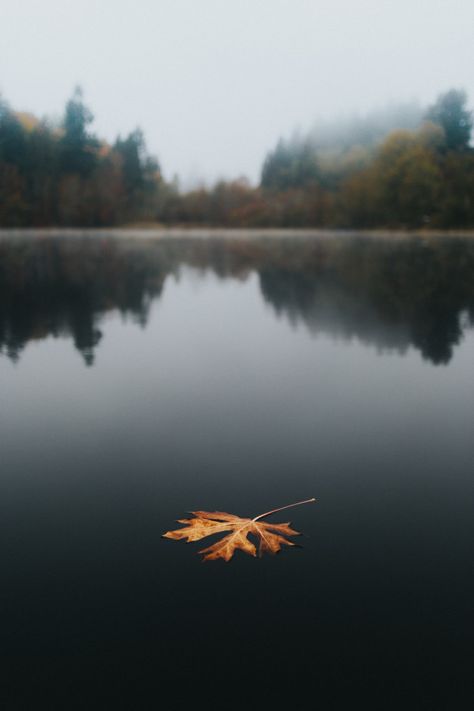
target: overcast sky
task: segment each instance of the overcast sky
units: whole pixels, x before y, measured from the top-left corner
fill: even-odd
[[[95,131],[109,141],[139,125],[144,129],[150,151],[158,156],[166,178],[178,173],[186,183],[201,176],[208,180],[245,174],[256,181],[263,158],[280,135],[290,135],[295,128],[306,129],[317,119],[370,110],[394,102],[416,99],[424,103],[431,102],[438,93],[452,87],[464,87],[474,105],[474,0],[15,0],[0,0],[0,91],[13,107],[43,115],[59,116],[76,83],[83,85],[86,101],[95,115]]]

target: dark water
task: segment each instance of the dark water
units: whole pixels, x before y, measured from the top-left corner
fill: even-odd
[[[0,380],[1,494],[0,498],[2,709],[88,709],[279,708],[471,709],[473,659],[474,241],[338,239],[112,241],[98,238],[0,241]],[[218,509],[247,516],[312,496],[319,502],[290,511],[295,528],[304,532],[303,547],[259,560],[238,553],[232,563],[200,563],[197,546],[160,539],[187,510]]]

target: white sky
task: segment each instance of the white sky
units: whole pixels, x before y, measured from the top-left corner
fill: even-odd
[[[416,99],[428,104],[440,92],[452,87],[465,88],[474,104],[474,0],[15,0],[0,0],[0,91],[15,109],[59,116],[76,83],[83,85],[86,102],[96,116],[94,130],[108,141],[141,125],[151,152],[157,155],[167,178],[177,172],[186,183],[201,176],[209,180],[245,174],[255,181],[258,177],[262,160],[279,136],[310,127],[314,120],[380,107],[388,103]]]

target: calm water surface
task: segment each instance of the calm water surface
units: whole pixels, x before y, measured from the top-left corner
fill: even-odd
[[[0,240],[0,501],[2,709],[133,709],[234,708],[245,702],[248,708],[329,709],[371,708],[472,709],[474,486],[474,241],[403,239],[229,239],[115,240],[91,238]],[[238,553],[232,563],[200,563],[197,546],[160,539],[187,510],[218,509],[251,516],[314,495],[319,502],[290,511],[295,528],[304,532],[303,546],[259,561]]]

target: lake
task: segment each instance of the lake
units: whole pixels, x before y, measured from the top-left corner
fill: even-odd
[[[100,709],[265,708],[472,709],[474,701],[472,677],[474,570],[474,240],[455,236],[443,238],[354,236],[190,237],[178,234],[168,239],[33,235],[0,239],[1,631],[4,709]],[[223,511],[249,517],[312,496],[318,502],[273,515],[269,522],[293,521],[303,547],[256,559],[238,551],[231,562],[200,562],[200,545],[164,540],[161,535],[192,510]]]

